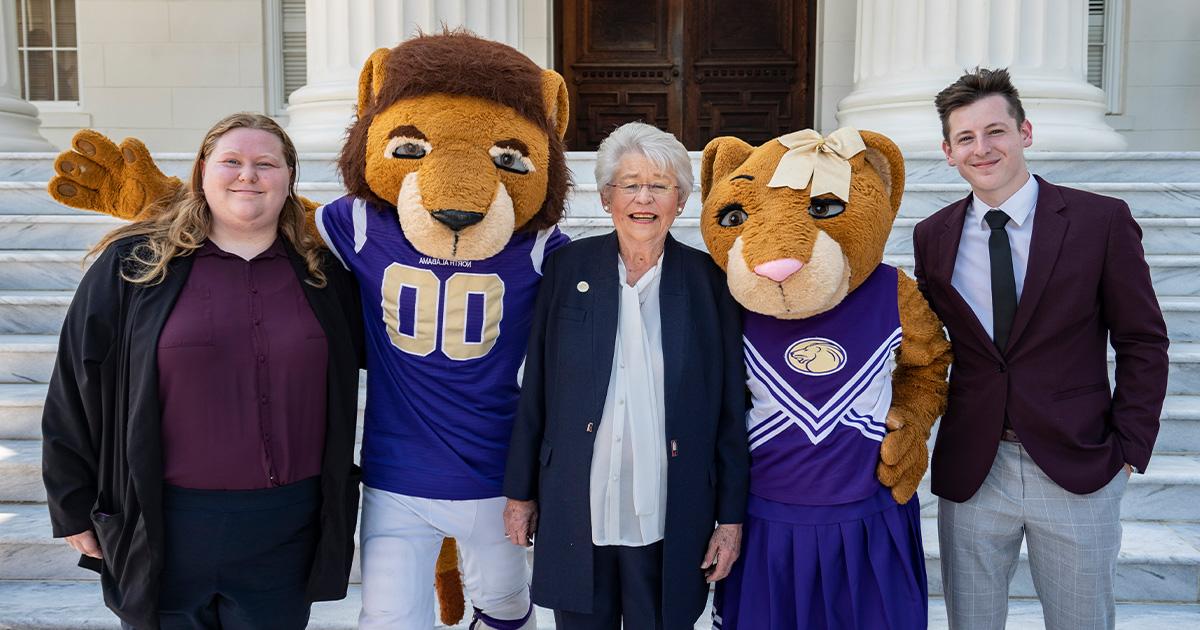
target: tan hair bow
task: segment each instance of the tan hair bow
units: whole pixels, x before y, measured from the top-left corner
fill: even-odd
[[[858,130],[850,127],[843,127],[824,137],[814,130],[803,130],[781,136],[776,140],[789,149],[782,157],[767,187],[788,187],[802,191],[811,184],[810,198],[830,192],[843,201],[848,202],[851,174],[849,159],[866,149]]]

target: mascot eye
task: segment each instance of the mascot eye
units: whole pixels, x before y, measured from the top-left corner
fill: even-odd
[[[725,205],[718,213],[718,222],[721,227],[736,227],[742,225],[749,218],[741,204],[734,204]]]
[[[845,211],[845,203],[836,199],[812,199],[808,214],[817,219],[824,219],[836,217]]]
[[[498,145],[492,147],[489,152],[496,167],[506,171],[518,174],[526,174],[534,170],[533,164],[525,154],[517,148],[512,146],[502,146]]]
[[[386,156],[397,159],[419,159],[424,157],[432,150],[432,146],[427,140],[401,136],[391,138],[386,149]]]

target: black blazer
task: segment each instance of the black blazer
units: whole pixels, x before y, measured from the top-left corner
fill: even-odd
[[[504,487],[505,496],[519,500],[538,499],[540,512],[535,548],[532,599],[544,607],[581,612],[592,611],[593,571],[589,480],[596,426],[600,420],[608,388],[618,321],[619,288],[616,233],[576,241],[555,252],[547,261],[536,307],[525,366],[521,400],[510,447]],[[663,605],[665,628],[691,628],[702,611],[709,591],[700,567],[715,523],[742,523],[747,495],[749,459],[744,416],[746,407],[740,309],[728,292],[725,276],[708,255],[667,237],[660,287],[668,473],[667,509],[663,550]]]
[[[124,621],[142,630],[157,629],[158,576],[163,566],[162,453],[156,355],[159,335],[188,277],[193,260],[190,255],[171,261],[165,281],[155,285],[134,285],[119,278],[123,261],[138,241],[133,236],[109,246],[86,273],[67,312],[43,416],[43,471],[54,537],[62,537],[94,529],[105,558],[101,561],[83,555],[79,565],[99,571],[106,605]],[[331,254],[325,253],[323,268],[329,284],[319,289],[302,281],[308,277],[306,265],[286,240],[284,244],[309,303],[328,340],[326,439],[320,481],[322,493],[318,547],[308,579],[307,597],[312,601],[344,598],[352,562],[361,473],[353,463],[359,369],[363,350],[361,311],[356,282]]]

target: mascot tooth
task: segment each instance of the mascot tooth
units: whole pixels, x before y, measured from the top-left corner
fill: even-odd
[[[470,599],[478,607],[472,628],[536,627],[528,594],[527,553],[503,538],[501,482],[518,394],[517,371],[524,354],[543,258],[568,240],[557,228],[570,180],[562,140],[569,119],[567,89],[560,74],[543,69],[511,47],[460,31],[417,37],[370,55],[360,74],[356,117],[337,165],[349,194],[321,208],[310,201],[311,227],[358,280],[365,311],[369,387],[362,452],[364,490],[362,546],[364,604],[360,628],[430,628],[433,624],[429,569],[435,565],[443,623],[453,625],[463,617],[463,595],[455,552],[462,549]],[[111,154],[125,147],[125,161],[79,181],[80,174],[59,170],[48,189],[60,203],[125,218],[147,218],[154,201],[172,193],[181,183],[160,173],[139,141],[129,139],[120,148],[94,130],[79,131],[59,165],[77,153],[94,154],[101,144]]]
[[[752,407],[747,416],[751,453],[750,497],[742,553],[729,577],[717,585],[713,626],[723,629],[926,627],[927,603],[918,500],[913,496],[927,465],[926,439],[946,404],[949,346],[941,325],[908,275],[882,262],[884,248],[900,204],[904,178],[903,158],[895,145],[883,135],[843,128],[825,139],[812,130],[792,133],[755,148],[735,138],[716,138],[703,150],[701,231],[712,258],[727,271],[730,293],[744,306],[744,350]]]

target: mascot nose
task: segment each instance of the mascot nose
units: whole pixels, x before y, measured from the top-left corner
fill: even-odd
[[[776,282],[782,282],[803,267],[804,263],[794,258],[788,258],[784,259],[779,259],[760,264],[754,268],[754,272],[758,275],[768,278]]]
[[[484,218],[484,214],[479,212],[456,210],[439,210],[431,213],[433,217],[451,229],[456,232],[479,222]]]

